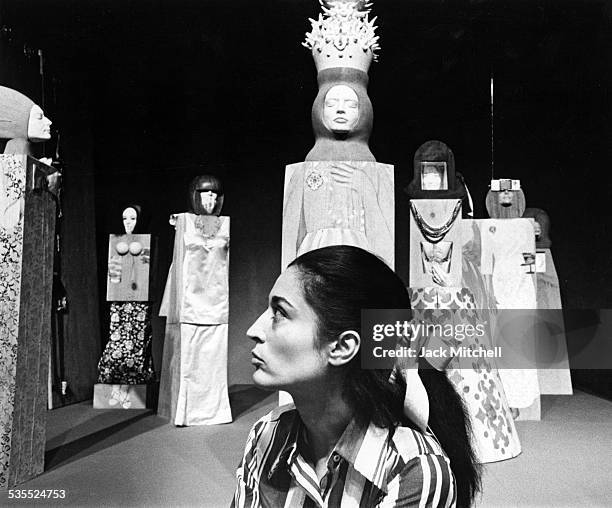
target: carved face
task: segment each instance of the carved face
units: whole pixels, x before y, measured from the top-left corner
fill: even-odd
[[[536,221],[534,223],[534,230],[536,239],[540,239],[538,238],[542,235],[541,234],[542,229],[540,224]]]
[[[325,97],[323,111],[323,123],[329,130],[335,133],[342,134],[348,133],[354,129],[357,123],[359,116],[359,102],[357,94],[353,89],[346,85],[337,85],[330,88]]]
[[[132,234],[135,228],[137,221],[137,212],[133,207],[128,207],[123,211],[122,218],[126,234]]]
[[[507,207],[512,206],[513,202],[513,191],[509,190],[499,191],[499,204],[502,206]]]
[[[51,120],[44,116],[42,109],[37,105],[33,105],[30,111],[28,126],[28,139],[35,141],[42,141],[50,139],[51,137],[50,127],[52,124]]]
[[[217,202],[217,193],[210,191],[199,191],[200,202],[205,213],[209,215],[212,214]]]

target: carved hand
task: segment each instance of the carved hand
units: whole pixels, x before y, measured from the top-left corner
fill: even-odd
[[[444,272],[434,265],[432,264],[430,273],[434,282],[438,285],[444,287],[448,286],[448,276]]]
[[[122,262],[120,257],[116,256],[111,256],[108,263],[108,271],[109,277],[113,282],[115,281],[119,282],[121,280],[122,270]]]
[[[344,185],[350,186],[352,182],[353,176],[357,168],[343,162],[332,162],[330,165],[331,169],[330,173],[335,182]]]

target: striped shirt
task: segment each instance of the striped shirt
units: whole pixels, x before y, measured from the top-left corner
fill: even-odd
[[[300,434],[305,429],[294,404],[277,408],[256,422],[249,434],[243,458],[237,470],[237,485],[232,508],[311,508],[353,507],[357,508],[432,507],[454,507],[456,500],[456,486],[449,460],[434,436],[429,432],[425,434],[407,427],[384,429],[372,425],[360,425],[354,420],[349,424],[329,457],[326,475],[319,481],[313,467],[304,460],[299,451]]]

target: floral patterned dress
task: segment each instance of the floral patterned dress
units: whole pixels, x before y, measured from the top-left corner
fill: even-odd
[[[98,383],[113,384],[144,384],[152,382],[155,377],[152,361],[151,348],[152,335],[151,324],[151,302],[112,302],[110,309],[110,338],[98,364]]]

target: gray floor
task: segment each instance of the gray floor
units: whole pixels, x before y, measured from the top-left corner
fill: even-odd
[[[93,410],[88,402],[49,412],[46,473],[22,485],[22,489],[66,489],[65,500],[28,502],[7,500],[7,493],[0,494],[0,505],[5,506],[193,506],[218,507],[228,506],[233,491],[234,473],[249,429],[253,422],[275,405],[276,398],[250,387],[234,387],[232,399],[235,420],[233,424],[210,427],[175,428],[148,411]],[[612,506],[612,475],[610,468],[612,453],[612,402],[579,392],[573,396],[544,397],[542,405],[543,420],[539,422],[517,422],[524,452],[511,461],[487,465],[484,478],[484,493],[479,503],[482,507],[521,506],[552,506],[579,507]]]

